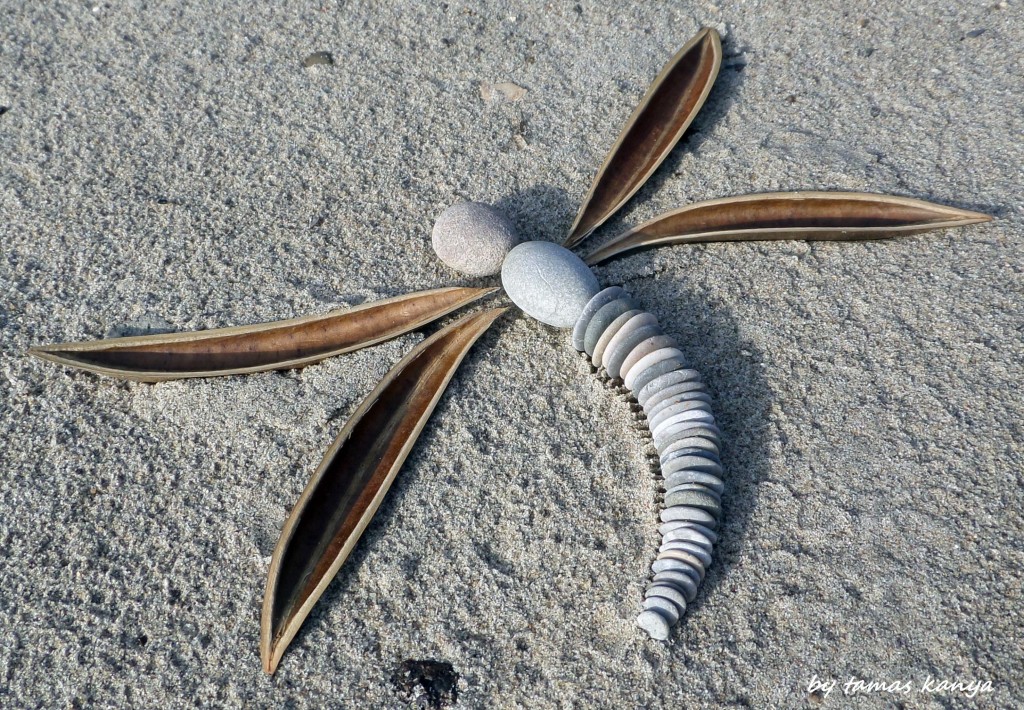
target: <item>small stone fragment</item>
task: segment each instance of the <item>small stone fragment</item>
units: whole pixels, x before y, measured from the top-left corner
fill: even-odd
[[[302,66],[306,68],[319,65],[332,65],[335,63],[332,53],[327,51],[320,51],[310,54],[302,60]]]
[[[476,202],[461,202],[450,207],[440,214],[434,224],[432,232],[432,246],[439,259],[447,265],[459,272],[472,277],[490,276],[499,272],[507,255],[520,241],[515,229],[508,218],[492,206]]]
[[[637,625],[646,632],[653,640],[663,641],[667,640],[670,628],[667,619],[661,614],[653,610],[647,609],[640,613],[637,618]]]
[[[527,93],[527,89],[510,82],[500,82],[496,83],[482,82],[479,85],[481,97],[484,101],[490,102],[496,99],[502,99],[506,101],[517,101],[523,98]]]

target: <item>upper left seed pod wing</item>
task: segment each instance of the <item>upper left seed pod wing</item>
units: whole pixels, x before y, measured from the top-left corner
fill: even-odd
[[[423,291],[323,314],[267,323],[209,330],[58,344],[30,349],[30,354],[61,364],[111,376],[149,382],[299,368],[332,356],[357,350],[401,335],[431,322],[496,290],[492,288],[465,288],[457,287]]]

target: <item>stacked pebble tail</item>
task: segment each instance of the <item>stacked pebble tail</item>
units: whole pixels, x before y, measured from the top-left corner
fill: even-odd
[[[620,286],[602,290],[589,300],[575,324],[572,335],[574,348],[589,355],[593,366],[603,369],[609,379],[621,379],[644,409],[660,461],[665,490],[661,519],[662,546],[652,566],[653,580],[649,583],[637,624],[656,640],[667,640],[670,627],[676,624],[694,598],[708,568],[721,514],[722,468],[719,459],[720,433],[710,409],[710,398],[697,372],[687,366],[673,339],[663,333],[653,315],[641,309]]]

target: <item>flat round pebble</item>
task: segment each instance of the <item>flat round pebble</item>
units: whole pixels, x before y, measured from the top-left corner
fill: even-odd
[[[652,419],[667,408],[683,404],[698,403],[702,403],[710,407],[710,395],[703,391],[695,389],[687,392],[677,393],[667,397],[659,399],[656,403],[644,408],[648,419]]]
[[[703,548],[706,552],[710,553],[713,549],[713,544],[708,537],[695,528],[688,528],[684,527],[670,531],[663,536],[663,541],[667,543],[679,541],[686,542],[691,542]]]
[[[698,587],[697,583],[691,575],[677,570],[667,570],[654,574],[653,579],[653,584],[667,585],[671,586],[681,592],[688,603],[693,601],[696,597]]]
[[[703,578],[699,571],[689,564],[680,560],[671,558],[659,558],[654,561],[651,567],[652,571],[656,574],[668,571],[673,571],[689,575],[696,586],[699,585]]]
[[[706,494],[712,496],[720,507],[721,501],[721,494],[713,489],[701,484],[695,483],[683,483],[668,488],[665,493],[666,498],[671,494],[686,491],[691,491]]]
[[[664,641],[668,639],[669,631],[670,627],[665,616],[656,611],[647,609],[640,613],[637,618],[637,626],[644,630],[653,640]]]
[[[722,480],[714,475],[696,470],[689,469],[687,470],[677,471],[670,475],[665,477],[665,485],[668,491],[681,485],[702,485],[716,492],[720,495],[724,490],[724,484]]]
[[[606,351],[603,362],[610,378],[616,379],[620,376],[623,363],[632,350],[641,342],[654,338],[661,333],[660,327],[656,324],[642,326],[623,336],[617,343],[613,342]]]
[[[721,517],[722,513],[720,501],[714,496],[708,493],[694,490],[677,490],[666,494],[664,504],[669,507],[682,506],[688,506],[702,509],[717,518]]]
[[[676,439],[659,452],[662,463],[666,462],[676,452],[685,448],[701,448],[716,456],[719,454],[719,447],[716,439],[710,438],[707,436],[694,434],[693,436],[683,437]]]
[[[676,459],[685,456],[695,456],[706,459],[716,464],[722,465],[717,453],[701,447],[694,447],[680,447],[671,452],[666,455],[661,463],[663,467],[667,464]]]
[[[575,349],[581,352],[585,351],[584,340],[587,327],[591,319],[600,308],[614,300],[627,294],[620,286],[612,286],[601,291],[588,302],[573,328],[572,338]]]
[[[684,595],[677,589],[669,585],[650,585],[645,592],[645,598],[655,596],[669,600],[677,607],[680,615],[686,612],[687,602]]]
[[[595,345],[592,357],[592,365],[600,368],[606,349],[617,333],[631,320],[644,312],[638,309],[632,309],[627,311],[610,323],[600,337]]]
[[[639,394],[656,379],[671,372],[685,370],[686,366],[684,358],[680,355],[675,357],[660,361],[656,363],[637,375],[631,388],[632,392],[636,395],[637,401],[643,404]]]
[[[699,558],[691,553],[683,550],[673,550],[660,551],[657,560],[673,560],[685,563],[698,572],[701,582],[705,575],[705,568]]]
[[[677,456],[670,459],[663,464],[661,468],[663,477],[667,478],[677,471],[688,470],[696,470],[712,474],[717,476],[721,476],[723,472],[721,465],[707,457],[694,455]]]
[[[708,550],[695,543],[683,541],[670,541],[662,544],[659,552],[670,550],[678,550],[686,552],[697,557],[706,568],[710,566],[712,562],[712,558]]]
[[[683,358],[683,353],[675,347],[667,347],[655,351],[643,357],[634,364],[631,369],[622,376],[623,381],[628,389],[633,390],[633,384],[636,377],[646,369],[655,364],[664,360],[675,357]]]
[[[597,343],[608,326],[617,318],[628,311],[637,309],[634,303],[629,297],[621,297],[610,302],[601,307],[594,315],[587,326],[584,338],[584,347],[587,354],[592,356]]]
[[[711,529],[704,525],[690,521],[673,521],[659,525],[659,531],[663,538],[667,538],[671,534],[673,534],[680,530],[687,529],[691,529],[697,531],[713,544],[717,543],[718,537],[716,533]]]
[[[642,605],[645,610],[653,610],[657,611],[665,616],[670,626],[675,625],[678,621],[680,617],[680,609],[672,602],[668,598],[654,596],[644,598]]]
[[[673,385],[691,381],[702,382],[701,376],[696,370],[685,368],[681,369],[672,369],[656,374],[650,379],[642,384],[637,391],[636,398],[639,403],[643,404],[646,399],[655,393]],[[640,384],[639,378],[637,384]]]
[[[701,400],[695,399],[672,403],[668,406],[660,410],[657,414],[648,415],[648,426],[652,431],[667,419],[680,413],[692,410],[700,410],[711,413],[711,408],[709,404]]]
[[[507,255],[521,240],[510,220],[496,208],[486,204],[474,202],[462,202],[449,207],[436,219],[432,232],[432,246],[439,259],[460,273],[476,277],[498,274]]]
[[[695,394],[700,393],[707,395],[705,385],[699,381],[690,381],[669,386],[650,395],[642,404],[646,412],[652,412],[662,403],[675,397],[691,393]]]
[[[623,361],[619,371],[627,372],[643,357],[659,349],[666,347],[673,346],[675,342],[672,337],[664,334],[657,334],[640,342],[633,348],[630,351]]]
[[[685,418],[681,414],[671,420],[663,422],[652,434],[655,446],[659,451],[681,434],[685,432],[690,432],[706,427],[714,426],[713,415],[696,410],[684,414],[704,414],[708,416],[693,416]]]
[[[600,290],[596,277],[590,269],[576,254],[557,244],[533,241],[520,244],[511,249],[501,267],[502,284],[510,299],[527,314],[545,324],[560,328],[568,328],[575,324],[586,305]]]
[[[663,522],[682,521],[689,521],[697,523],[713,529],[717,527],[718,523],[717,518],[701,508],[682,506],[672,506],[664,508],[660,513],[660,517]]]

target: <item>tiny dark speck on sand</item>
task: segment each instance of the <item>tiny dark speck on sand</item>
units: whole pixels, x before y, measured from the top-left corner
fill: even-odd
[[[315,52],[307,56],[302,63],[303,67],[309,67],[319,65],[334,65],[334,59],[332,53],[324,51]]]
[[[417,708],[436,710],[454,705],[457,701],[459,676],[450,663],[430,660],[417,660],[409,659],[402,662],[392,677],[392,682],[406,701],[414,703]]]
[[[9,111],[9,107],[5,106],[0,106],[0,115],[2,115]]]

